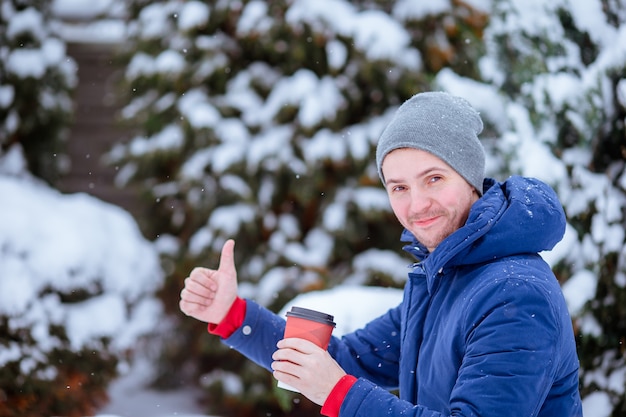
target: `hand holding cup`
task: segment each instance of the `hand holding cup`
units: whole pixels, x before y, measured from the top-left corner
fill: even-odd
[[[320,361],[329,362],[328,359],[334,363],[334,361],[326,351],[335,325],[333,316],[313,310],[295,306],[286,313],[287,319],[284,334],[284,339],[278,344],[279,350],[275,354],[273,367],[276,376],[282,376],[291,372],[290,376],[294,376],[301,371],[306,371],[306,364],[313,365],[310,369],[316,377],[319,371],[316,364]],[[279,380],[278,387],[296,392],[301,392],[296,388]],[[301,340],[305,340],[314,344],[316,346],[308,346],[305,342],[303,350]],[[323,356],[316,360],[315,354]]]

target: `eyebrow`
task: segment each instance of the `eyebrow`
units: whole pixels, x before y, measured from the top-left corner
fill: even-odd
[[[444,167],[429,167],[419,172],[413,177],[416,178],[427,176],[433,173],[440,172],[445,174],[449,172],[450,172],[450,170]],[[405,180],[399,179],[390,178],[390,179],[385,178],[385,184],[396,184],[405,182]]]

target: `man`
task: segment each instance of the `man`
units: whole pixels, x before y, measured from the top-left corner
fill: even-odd
[[[218,270],[194,268],[181,293],[180,310],[209,324],[209,331],[257,363],[273,371],[274,378],[296,388],[309,399],[322,406],[321,413],[327,416],[405,416],[560,417],[583,416],[577,382],[579,369],[571,321],[558,282],[538,252],[551,249],[563,236],[566,218],[556,195],[548,186],[532,178],[512,177],[502,183],[484,177],[484,151],[477,137],[483,126],[480,116],[465,100],[440,92],[419,93],[403,104],[381,136],[376,153],[377,167],[395,215],[404,227],[405,249],[418,259],[405,285],[403,302],[356,332],[332,340],[326,352],[308,341],[294,338],[281,340],[286,321],[255,303],[238,297],[232,239],[224,245]],[[387,390],[399,388],[399,398]]]

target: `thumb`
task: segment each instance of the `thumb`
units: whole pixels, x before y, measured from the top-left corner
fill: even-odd
[[[224,244],[221,252],[220,261],[218,269],[219,271],[226,272],[230,274],[236,274],[236,270],[234,260],[234,251],[235,241],[232,239],[228,239]]]

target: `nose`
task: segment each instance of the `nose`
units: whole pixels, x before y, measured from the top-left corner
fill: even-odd
[[[409,210],[412,215],[418,215],[428,211],[432,204],[432,199],[427,194],[420,190],[412,189],[410,199],[410,205]]]

